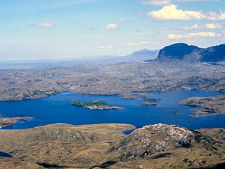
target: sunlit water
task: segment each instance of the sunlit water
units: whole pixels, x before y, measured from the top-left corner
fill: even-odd
[[[180,105],[177,103],[181,100],[191,97],[200,97],[221,95],[222,93],[193,90],[189,91],[168,92],[162,93],[151,93],[150,98],[161,98],[161,100],[156,107],[148,107],[140,105],[142,98],[132,99],[124,99],[117,95],[110,96],[92,95],[82,95],[69,92],[65,92],[45,98],[32,100],[14,101],[0,102],[0,112],[3,117],[20,117],[27,116],[34,117],[34,119],[30,121],[20,121],[11,127],[7,127],[7,129],[20,129],[29,128],[55,123],[65,123],[77,125],[103,123],[127,123],[135,125],[138,128],[147,125],[158,123],[173,124],[192,129],[207,128],[225,128],[225,115],[221,115],[217,114],[212,116],[193,117],[189,116],[192,112],[188,106]],[[74,99],[79,99],[85,101],[102,100],[110,105],[124,107],[120,110],[91,110],[80,107],[71,106],[70,102]],[[173,114],[174,109],[180,112],[179,114]]]

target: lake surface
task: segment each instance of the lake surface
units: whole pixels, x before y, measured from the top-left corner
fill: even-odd
[[[34,117],[34,119],[30,121],[20,121],[11,127],[7,127],[7,129],[22,129],[45,125],[53,123],[65,123],[77,125],[103,123],[127,123],[135,125],[138,128],[147,125],[158,123],[173,124],[192,129],[207,128],[225,128],[225,115],[219,115],[195,117],[188,116],[192,112],[188,106],[176,104],[181,100],[191,97],[201,97],[221,95],[225,93],[200,91],[196,90],[189,91],[166,92],[162,93],[151,93],[150,98],[161,98],[161,100],[156,107],[148,107],[140,105],[142,98],[132,99],[124,99],[117,95],[110,96],[92,95],[82,95],[70,92],[66,92],[50,96],[50,97],[33,100],[14,101],[0,102],[0,111],[3,117],[20,117],[27,116]],[[85,101],[102,100],[110,105],[124,107],[120,110],[91,110],[80,107],[71,106],[70,102],[74,99],[79,99]],[[172,114],[173,110],[178,110],[180,114]]]
[[[14,157],[9,154],[2,152],[0,152],[0,157],[6,157],[11,158]]]

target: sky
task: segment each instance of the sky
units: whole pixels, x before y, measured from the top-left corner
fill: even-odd
[[[83,58],[87,59],[102,56],[106,57],[127,55],[135,51],[146,48],[151,50],[160,49],[167,45],[179,42],[183,42],[201,47],[207,47],[220,44],[225,43],[225,0],[0,0],[0,61],[9,60],[23,60],[68,59]]]

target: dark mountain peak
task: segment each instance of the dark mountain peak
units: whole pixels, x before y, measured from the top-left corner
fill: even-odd
[[[209,47],[202,51],[201,54],[202,56],[201,61],[206,62],[219,62],[217,61],[225,60],[225,44],[221,44],[221,45]]]
[[[175,43],[177,44],[173,44],[169,46],[167,46],[160,50],[158,57],[158,59],[177,59],[182,60],[187,55],[189,55],[195,51],[199,51],[201,49],[196,46],[189,45],[185,43]]]
[[[187,47],[192,46],[185,43],[174,43],[174,44],[166,46],[165,48],[168,47]]]
[[[223,44],[216,46],[205,48],[207,49],[196,47],[198,46],[189,45],[185,43],[177,43],[167,46],[160,50],[158,57],[159,60],[167,61],[174,60],[178,60],[196,62],[196,61],[209,62],[216,62],[220,61],[225,60],[225,44]]]

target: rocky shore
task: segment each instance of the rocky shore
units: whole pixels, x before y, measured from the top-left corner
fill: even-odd
[[[212,115],[217,113],[220,114],[225,114],[225,97],[223,94],[222,96],[210,97],[198,97],[190,98],[180,101],[179,104],[182,104],[193,107],[201,107],[199,108],[194,108],[195,112],[194,110],[195,115]]]
[[[30,120],[34,118],[30,117],[14,117],[12,118],[0,118],[0,128],[12,126],[19,121],[24,120]]]

